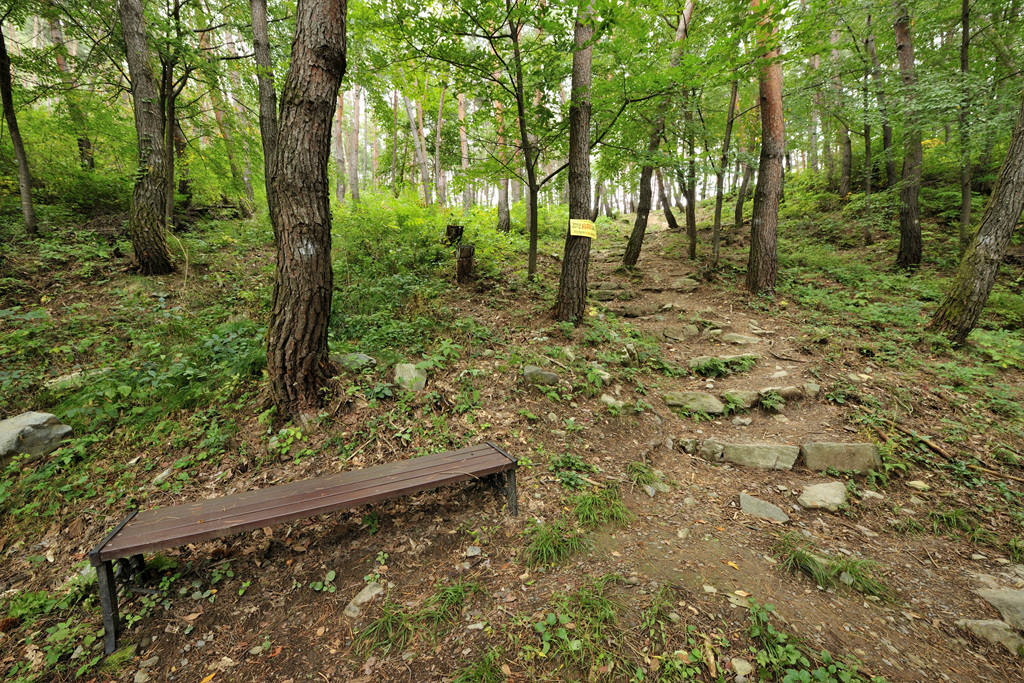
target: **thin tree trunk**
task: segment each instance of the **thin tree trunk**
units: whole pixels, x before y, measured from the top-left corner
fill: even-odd
[[[166,230],[171,230],[174,226],[173,219],[175,204],[174,179],[175,175],[174,134],[174,129],[176,118],[176,95],[174,91],[173,74],[174,64],[169,62],[163,62],[163,76],[161,88],[161,100],[165,106],[164,127],[164,149],[166,181],[165,186],[164,215],[164,222]]]
[[[415,159],[420,170],[420,174],[425,205],[432,204],[430,183],[423,151],[421,144],[421,139],[417,129],[415,114],[411,103],[408,97],[404,97],[404,101],[407,114],[409,120],[414,149]]]
[[[847,198],[851,191],[852,163],[852,146],[849,129],[844,118],[836,116],[839,126],[839,145],[841,153],[841,172],[838,193],[841,198]],[[832,52],[832,59],[834,72],[833,81],[836,97],[836,110],[845,114],[845,110],[842,83],[840,73],[839,52],[836,46],[841,38],[838,30],[833,30],[831,34]]]
[[[969,50],[970,34],[969,30],[970,8],[970,0],[962,0],[961,19],[962,28],[961,39],[960,61],[962,84],[962,100],[959,109],[958,119],[960,138],[961,166],[961,205],[959,247],[961,255],[965,253],[970,240],[970,227],[972,206],[970,136],[968,121],[968,110],[972,102],[968,77],[969,71]]]
[[[811,126],[810,135],[810,168],[813,173],[817,174],[819,170],[818,161],[818,142],[819,114],[821,107],[821,94],[819,89],[816,89],[812,96]],[[809,64],[812,71],[817,72],[820,65],[820,55],[812,55],[809,60]]]
[[[249,217],[254,213],[256,204],[252,182],[252,171],[250,163],[249,144],[249,136],[245,134],[242,138],[243,145],[242,162],[242,178],[247,204],[243,204],[243,216],[247,210]],[[231,98],[236,118],[242,122],[244,127],[248,129],[246,109],[240,103],[238,97],[242,89],[237,67],[229,67],[228,72],[228,77],[232,87],[233,94]],[[225,45],[229,57],[238,57],[233,37],[229,31],[226,35]]]
[[[352,123],[348,140],[348,157],[349,191],[351,201],[355,204],[359,204],[359,135],[360,113],[360,98],[361,86],[356,85],[352,92]]]
[[[875,91],[878,104],[883,136],[883,152],[886,168],[886,189],[893,187],[897,181],[895,160],[892,148],[892,130],[888,115],[880,62],[876,51],[874,34],[871,30],[871,17],[869,13],[867,20],[868,32],[866,47],[872,63],[872,77],[876,87]]]
[[[635,267],[641,251],[651,205],[651,177],[653,169],[650,165],[644,165],[641,170],[639,203],[636,210],[634,225],[624,255],[623,264],[628,267]],[[677,68],[682,56],[683,46],[694,7],[694,0],[687,0],[680,16],[674,36],[676,47],[670,59],[670,68]],[[666,99],[659,104],[654,126],[649,138],[648,151],[652,156],[657,151],[665,128],[665,122],[670,102]]]
[[[872,145],[870,120],[866,116],[868,109],[868,97],[870,68],[865,70],[863,91],[864,127],[865,158],[864,163],[864,182],[865,204],[864,216],[862,217],[863,235],[865,246],[871,246],[874,242],[871,230],[871,224],[870,219],[872,215],[870,206],[872,185]]]
[[[469,157],[468,140],[466,128],[466,115],[465,94],[460,92],[457,96],[458,108],[458,113],[460,124],[459,130],[460,134],[461,168],[462,170],[464,186],[463,191],[463,213],[468,213],[472,207],[472,191],[468,176],[469,164]]]
[[[661,169],[655,169],[655,173],[659,196],[659,200],[664,213],[668,229],[675,231],[679,229],[679,226],[672,211],[670,202],[667,193]]]
[[[896,6],[894,27],[901,77],[907,102],[905,155],[899,205],[899,219],[900,241],[896,264],[898,268],[907,269],[916,268],[920,263],[922,255],[922,245],[918,198],[923,157],[922,136],[917,114],[914,110],[916,105],[913,91],[916,83],[913,47],[911,41],[909,13],[901,3]]]
[[[600,211],[603,191],[603,183],[599,180],[595,187],[595,193],[594,202],[590,218],[595,223],[600,215]]]
[[[264,156],[264,170],[269,214],[274,215],[276,208],[272,205],[274,194],[271,190],[273,159],[276,155],[278,132],[277,109],[277,98],[273,65],[269,42],[267,7],[267,0],[250,0],[254,52],[259,94],[259,123]],[[275,241],[277,236],[275,227]]]
[[[14,107],[11,64],[6,45],[6,37],[3,32],[3,26],[0,22],[0,97],[5,118],[17,161],[20,195],[23,218],[27,234],[34,237],[37,233],[37,229],[31,193],[31,178],[29,166]]]
[[[77,140],[80,163],[83,169],[92,170],[96,167],[90,139],[86,131],[85,117],[73,94],[69,92],[66,100],[71,121],[77,130]],[[48,18],[51,41],[56,48],[56,62],[65,85],[70,89],[73,85],[69,68],[63,52],[67,49],[64,40],[59,19],[55,17]],[[52,0],[49,6],[57,9]]]
[[[962,344],[974,328],[991,292],[1002,261],[1024,207],[1024,96],[1022,96],[1019,112],[1006,157],[980,225],[961,262],[949,291],[937,310],[930,324],[932,329],[946,333],[954,344]]]
[[[743,169],[742,178],[738,189],[734,217],[734,227],[738,230],[742,228],[744,222],[743,213],[744,205],[750,181],[753,175],[753,169],[748,163],[744,162],[742,164]]]
[[[439,107],[435,130],[435,152],[434,159],[435,185],[437,189],[438,203],[442,207],[446,205],[446,191],[443,173],[441,163],[441,147],[443,115],[443,109],[446,90],[446,86],[442,84],[439,102]]]
[[[738,81],[734,79],[731,89],[730,101],[723,144],[720,164],[716,172],[716,200],[713,229],[712,248],[712,268],[717,268],[719,263],[722,207],[724,198],[724,176],[728,163],[728,156],[733,127],[735,118],[738,95]],[[816,127],[816,120],[812,125]]]
[[[392,190],[393,195],[397,198],[399,194],[399,186],[397,172],[397,151],[399,122],[398,105],[398,92],[397,89],[393,92],[393,120],[391,172]]]
[[[271,190],[275,197],[271,217],[279,238],[274,291],[267,343],[267,368],[272,393],[280,415],[286,419],[306,417],[322,403],[322,388],[333,373],[328,357],[328,338],[333,280],[331,261],[331,219],[328,180],[332,122],[338,91],[346,65],[346,0],[298,0],[291,58],[282,93],[277,152],[274,158]]]
[[[509,18],[515,70],[515,95],[520,136],[529,192],[529,227],[528,278],[532,280],[537,271],[538,215],[538,196],[540,185],[537,176],[533,144],[526,126],[525,91],[520,42],[521,23],[517,24],[515,18]]]
[[[583,10],[575,25],[575,51],[573,55],[571,98],[569,114],[570,130],[568,167],[569,219],[591,219],[590,188],[590,101],[592,54],[591,40],[594,32],[588,10]],[[578,326],[585,318],[587,285],[591,238],[584,236],[574,236],[567,231],[562,268],[554,314],[555,320],[575,322]]]
[[[688,136],[688,147],[689,157],[687,166],[686,203],[685,217],[688,246],[688,257],[691,261],[696,259],[697,241],[696,214],[697,193],[696,182],[695,141],[692,131]]]
[[[345,135],[344,130],[344,91],[340,91],[337,98],[336,113],[333,136],[333,155],[335,160],[337,173],[335,193],[338,202],[344,202],[346,197],[347,185],[346,154],[344,142]]]
[[[142,4],[141,0],[119,0],[119,12],[132,88],[132,97],[138,148],[138,169],[136,173],[128,225],[137,267],[143,275],[162,275],[172,272],[173,268],[164,230],[164,210],[166,199],[166,162],[163,145],[164,129],[164,111],[161,105],[157,81],[152,69]]]
[[[754,194],[750,249],[747,270],[746,287],[751,294],[773,292],[776,284],[777,268],[777,235],[778,213],[783,174],[784,124],[782,93],[783,86],[781,65],[777,62],[778,50],[773,48],[764,55],[765,64],[759,73],[759,89],[762,137],[757,183]],[[775,42],[775,33],[772,21],[773,8],[769,4],[769,11],[759,25],[759,43]],[[760,5],[761,0],[754,0],[754,6]]]

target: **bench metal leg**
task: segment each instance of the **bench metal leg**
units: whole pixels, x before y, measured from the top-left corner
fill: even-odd
[[[518,516],[517,486],[516,485],[516,470],[512,469],[504,472],[504,485],[503,489],[507,499],[507,510],[513,516]]]
[[[98,588],[103,617],[105,646],[106,655],[112,654],[116,649],[118,632],[120,625],[117,597],[117,588],[114,575],[113,563],[108,560],[96,567],[98,583]]]

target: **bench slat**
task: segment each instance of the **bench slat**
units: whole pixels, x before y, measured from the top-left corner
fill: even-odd
[[[215,524],[222,518],[265,509],[276,504],[299,502],[330,493],[353,490],[368,482],[375,482],[418,472],[441,472],[446,468],[456,466],[474,468],[480,459],[498,457],[498,452],[485,444],[480,447],[410,459],[318,478],[296,481],[241,493],[140,512],[127,532],[133,535],[159,532],[182,524],[182,519],[191,524],[201,519],[204,523]]]
[[[514,469],[516,463],[488,443],[474,447],[362,469],[321,478],[288,483],[225,497],[141,512],[100,550],[98,559],[104,561],[174,546],[206,540],[358,506]]]

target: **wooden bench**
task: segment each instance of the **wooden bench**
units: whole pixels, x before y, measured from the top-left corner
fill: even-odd
[[[120,623],[113,561],[122,562],[127,573],[141,572],[144,567],[143,553],[216,538],[408,495],[450,484],[486,477],[495,478],[507,497],[507,509],[513,516],[518,513],[516,487],[516,460],[492,443],[486,442],[476,446],[313,479],[292,482],[214,499],[196,501],[160,509],[133,511],[112,530],[89,554],[91,565],[96,566],[105,633],[106,654],[115,651]]]

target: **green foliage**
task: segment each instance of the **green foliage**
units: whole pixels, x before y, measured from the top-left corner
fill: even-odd
[[[537,521],[532,522],[523,533],[529,539],[521,555],[523,563],[530,567],[552,566],[560,564],[572,556],[588,549],[591,545],[589,540],[581,532],[574,529],[567,529],[563,521],[557,520],[552,522],[544,523]]]
[[[502,656],[500,648],[491,648],[481,657],[474,662],[459,670],[452,679],[452,683],[504,683],[506,677],[499,666]]]
[[[765,391],[760,396],[760,404],[766,411],[780,413],[786,404],[785,399],[776,391]]]
[[[775,545],[774,550],[782,568],[793,573],[802,573],[823,588],[833,588],[844,584],[864,594],[882,598],[891,598],[893,594],[892,589],[874,575],[878,570],[877,564],[868,559],[848,557],[834,558],[822,556],[813,552],[810,543],[801,539],[791,532],[783,535]]]
[[[555,473],[555,477],[561,485],[571,490],[581,490],[587,486],[587,482],[584,478],[585,475],[594,473],[598,471],[597,467],[587,462],[577,455],[567,452],[551,458],[548,470]]]
[[[641,486],[654,484],[657,479],[653,469],[648,464],[636,461],[627,464],[627,474],[634,485]]]
[[[606,487],[596,492],[580,494],[573,499],[574,513],[580,525],[586,528],[592,528],[602,524],[625,525],[635,517],[622,502],[617,487]]]
[[[407,613],[402,605],[393,602],[387,597],[381,605],[379,616],[373,620],[363,629],[356,634],[354,644],[356,649],[362,656],[367,657],[377,650],[386,655],[393,649],[400,650],[404,648],[413,636],[415,625],[412,617]]]
[[[729,358],[711,357],[701,361],[693,368],[694,372],[702,376],[713,378],[727,376],[734,373],[749,371],[755,365],[757,360],[756,356],[750,355],[742,355]]]

